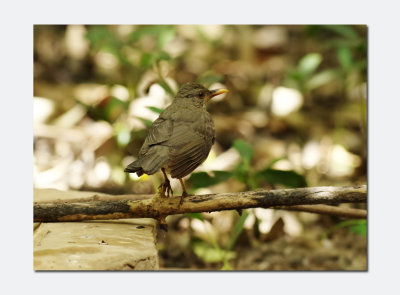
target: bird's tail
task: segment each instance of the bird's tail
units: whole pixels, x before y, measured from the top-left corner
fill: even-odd
[[[143,173],[150,175],[155,173],[162,168],[162,167],[168,160],[168,151],[166,147],[162,147],[160,146],[151,150],[145,155],[127,166],[124,171],[130,173],[136,173],[140,177]]]
[[[124,170],[124,172],[133,173],[138,173],[136,174],[140,177],[144,172],[141,166],[141,159],[139,159],[129,164]]]

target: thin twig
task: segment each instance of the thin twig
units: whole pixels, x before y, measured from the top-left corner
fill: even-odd
[[[367,218],[367,211],[362,209],[348,208],[339,207],[327,205],[297,205],[293,206],[278,206],[273,209],[277,209],[306,212],[321,214],[344,217],[348,218],[363,219]]]

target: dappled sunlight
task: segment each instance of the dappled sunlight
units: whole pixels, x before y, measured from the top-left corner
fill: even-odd
[[[85,36],[87,32],[85,27],[82,25],[68,25],[66,31],[65,36],[65,40],[67,52],[71,57],[78,59],[83,59],[89,51],[89,43]]]
[[[255,207],[254,213],[256,217],[260,220],[259,229],[261,233],[268,233],[273,225],[274,221],[274,211],[270,209],[256,208]]]
[[[105,159],[99,159],[95,165],[94,170],[96,177],[99,181],[99,183],[103,182],[109,179],[111,173],[111,169],[110,166]]]
[[[111,53],[105,51],[101,51],[96,54],[94,58],[96,66],[97,66],[100,72],[113,71],[117,70],[119,63],[118,59]]]
[[[355,168],[356,168],[362,163],[359,157],[347,151],[343,146],[339,145],[334,145],[330,150],[328,156],[329,169],[327,173],[333,176],[339,177],[348,176],[353,174]]]
[[[211,243],[213,243],[217,240],[217,236],[218,234],[216,230],[208,220],[201,221],[197,219],[193,219],[191,223],[191,227],[194,232],[195,236],[196,236],[202,239]]]
[[[212,40],[218,40],[223,37],[223,35],[225,31],[225,26],[223,25],[200,25],[199,27],[198,25],[198,30],[208,38]]]
[[[111,95],[121,100],[122,101],[128,101],[130,97],[129,91],[126,86],[120,85],[114,85],[111,89]]]
[[[314,140],[309,142],[304,146],[303,151],[302,163],[304,168],[306,169],[310,169],[316,166],[319,162],[321,158],[321,150],[320,146],[317,141]]]
[[[297,218],[295,213],[287,212],[283,211],[281,212],[284,225],[284,229],[287,234],[295,237],[300,236],[303,232],[303,227],[301,223],[298,218]]]
[[[152,123],[158,116],[158,114],[148,108],[151,107],[156,107],[161,109],[165,108],[168,102],[166,98],[166,92],[160,85],[155,84],[150,87],[148,95],[144,97],[139,97],[130,103],[129,110],[129,124],[132,129],[137,130],[144,129],[146,126],[142,119],[148,120]]]
[[[293,165],[291,161],[284,159],[282,160],[280,160],[274,164],[273,168],[280,170],[284,170],[289,171],[294,169]]]
[[[240,156],[238,152],[233,148],[230,148],[230,149],[222,153],[217,156],[213,150],[210,153],[208,157],[204,163],[201,166],[197,167],[198,171],[202,171],[223,170],[231,170],[240,160]]]
[[[214,98],[210,102],[208,108],[214,119],[217,131],[217,141],[208,158],[196,171],[232,171],[240,162],[240,155],[232,146],[234,139],[240,137],[250,142],[254,148],[255,160],[252,164],[255,170],[262,170],[275,159],[282,158],[273,165],[274,169],[310,174],[313,183],[317,183],[321,176],[338,177],[351,176],[362,163],[361,156],[348,151],[347,144],[351,145],[351,150],[360,147],[360,141],[356,133],[345,133],[346,144],[321,138],[321,132],[325,132],[326,126],[306,128],[315,118],[304,112],[304,97],[314,91],[313,95],[317,98],[337,89],[332,79],[337,79],[332,73],[321,68],[326,58],[322,50],[315,49],[295,58],[285,53],[292,34],[299,34],[300,29],[281,26],[236,26],[213,25],[144,26],[132,25],[98,26],[68,25],[60,37],[49,27],[35,26],[35,75],[39,75],[35,81],[34,115],[35,149],[35,169],[39,174],[57,167],[57,160],[68,159],[67,165],[88,159],[89,163],[73,168],[88,171],[90,186],[96,183],[95,179],[99,178],[99,183],[114,182],[121,185],[128,181],[143,181],[132,174],[124,179],[121,172],[126,163],[134,159],[148,127],[158,117],[158,113],[149,107],[164,109],[170,102],[174,94],[182,83],[197,78],[211,88],[226,88],[230,91]],[[65,70],[78,77],[75,84],[62,83],[62,91],[51,89],[40,80],[48,65],[58,63],[62,60],[82,60],[79,66],[66,64]],[[346,92],[352,101],[366,98],[366,84],[355,71],[346,77]],[[285,133],[297,126],[300,132],[305,127],[310,137],[300,144],[294,137],[286,137]],[[338,57],[342,67],[349,67],[354,58],[344,49],[340,49]],[[108,155],[116,158],[108,161],[109,168],[100,173],[98,169],[105,165],[94,160]],[[359,116],[354,105],[341,120],[353,120]],[[238,39],[243,43],[237,50],[234,58],[225,50],[236,44]],[[93,68],[79,76],[83,69],[84,61],[92,64]],[[88,184],[74,180],[73,185],[76,189]],[[68,77],[55,73],[60,80],[75,81]],[[41,186],[45,186],[45,179],[45,173],[38,178]],[[118,147],[120,155],[116,157],[113,152]],[[306,118],[310,123],[297,124]],[[66,180],[62,187],[67,187],[70,182]],[[51,141],[64,142],[60,146]],[[220,40],[225,47],[219,47]],[[39,139],[48,141],[45,145]],[[128,150],[132,155],[127,157]]]
[[[272,48],[276,47],[283,46],[287,43],[288,40],[287,31],[283,28],[279,26],[264,26],[254,32],[253,36],[252,41],[255,47],[266,49],[267,48]]]
[[[258,128],[262,128],[267,126],[268,122],[268,117],[266,113],[264,111],[260,110],[252,110],[245,113],[244,114],[244,119],[250,122],[254,127]]]
[[[51,99],[40,97],[34,97],[33,105],[34,111],[33,117],[34,123],[43,123],[53,115],[55,111],[55,104]]]
[[[78,85],[77,85],[74,90],[74,94],[77,99],[85,104],[92,106],[99,104],[104,98],[110,95],[110,91],[107,85],[92,83],[83,83]]]
[[[286,116],[292,112],[299,110],[303,103],[303,98],[302,94],[298,90],[282,87],[278,87],[273,91],[272,98],[272,111],[275,115],[280,116]]]
[[[34,26],[34,72],[33,115],[34,147],[33,151],[34,187],[103,192],[111,194],[155,194],[164,177],[161,172],[150,175],[123,172],[125,167],[136,160],[152,123],[171,102],[183,83],[195,81],[210,89],[224,88],[229,91],[211,99],[206,106],[214,122],[216,133],[215,141],[206,160],[184,179],[188,194],[211,194],[268,189],[352,185],[366,182],[367,153],[366,149],[367,135],[366,28],[362,26],[196,25],[83,25],[46,26]],[[200,269],[249,269],[256,266],[260,269],[362,269],[365,265],[365,238],[348,231],[333,231],[337,219],[317,214],[258,208],[245,210],[239,215],[235,210],[209,213],[192,213],[168,217],[170,246],[163,248],[165,241],[160,242],[160,263],[166,265],[167,258],[175,268],[183,259],[188,266]],[[183,191],[178,179],[170,179],[175,197]],[[357,240],[358,248],[348,247],[352,240]],[[351,259],[343,258],[345,252]]]
[[[63,114],[53,121],[53,124],[60,127],[71,128],[73,127],[85,117],[87,113],[87,111],[85,107],[79,104],[77,104],[71,108]]]

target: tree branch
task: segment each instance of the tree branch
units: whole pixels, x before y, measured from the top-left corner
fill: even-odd
[[[292,206],[277,206],[272,208],[279,209],[295,211],[307,212],[312,213],[323,214],[342,217],[360,219],[367,219],[367,211],[362,209],[348,208],[339,207],[327,205],[296,205]]]
[[[53,222],[118,219],[129,218],[154,218],[160,220],[164,220],[166,216],[176,214],[217,211],[260,207],[265,208],[280,206],[350,203],[367,202],[366,185],[348,187],[317,187],[290,189],[246,191],[248,192],[196,195],[185,197],[183,204],[179,207],[180,196],[165,198],[147,195],[142,196],[134,195],[122,195],[116,196],[92,193],[89,197],[73,199],[77,192],[62,192],[68,196],[68,200],[63,200],[35,202],[34,207],[34,222]]]

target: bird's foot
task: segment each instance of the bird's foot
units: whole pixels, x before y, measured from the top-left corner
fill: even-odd
[[[173,191],[171,187],[170,182],[169,180],[166,180],[158,187],[158,191],[161,197],[170,197],[170,195],[173,196]]]
[[[182,205],[183,201],[184,198],[189,196],[186,191],[183,191],[181,197],[180,201],[179,206]]]

